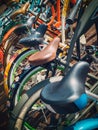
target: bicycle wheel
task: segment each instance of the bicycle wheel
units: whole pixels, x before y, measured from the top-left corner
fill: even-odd
[[[72,119],[75,118],[75,115],[71,114],[67,115],[67,117],[64,115],[60,115],[55,113],[55,114],[49,111],[40,99],[40,93],[43,87],[52,82],[59,82],[62,78],[62,76],[58,76],[57,78],[53,77],[40,82],[34,86],[23,95],[22,96],[20,100],[11,113],[10,118],[10,129],[25,130],[25,129],[34,130],[46,130],[46,129],[50,130],[54,130],[58,129],[63,130],[63,126],[66,127],[64,126],[70,125]]]
[[[25,50],[25,48],[22,49],[17,51],[16,52],[13,56],[9,61],[4,71],[4,89],[7,96],[8,96],[9,89],[8,88],[8,76],[10,68],[15,59],[19,54]]]
[[[14,83],[11,87],[13,88],[16,88],[17,86],[17,90],[15,89],[15,91],[16,91],[14,104],[15,106],[20,99],[23,93],[24,93],[29,89],[39,82],[45,79],[47,69],[46,69],[42,67],[38,67],[34,68],[31,68],[27,73],[22,76],[22,80],[20,77],[20,79],[17,83],[16,82],[14,87]]]
[[[22,95],[29,89],[42,80],[46,79],[45,78],[46,70],[47,69],[40,67],[35,68],[37,67],[30,69],[30,71],[22,75],[18,82],[13,83],[10,89],[10,94],[9,92],[10,100],[10,111],[11,109],[11,112],[16,105],[18,101],[19,103],[19,99],[20,100]],[[38,78],[40,75],[40,81]],[[22,85],[19,84],[23,83],[22,84]]]
[[[15,78],[15,75],[19,75],[17,72],[18,70],[21,71],[20,75],[22,73],[22,70],[25,67],[26,64],[25,63],[27,62],[27,57],[30,56],[31,54],[34,54],[35,52],[38,52],[36,50],[30,50],[30,49],[28,49],[22,52],[22,53],[17,56],[17,58],[14,60],[14,62],[12,63],[11,67],[10,67],[9,74],[8,74],[8,80],[7,81],[8,82],[8,88],[10,88],[11,85],[11,86]],[[20,69],[20,70],[19,69]]]
[[[11,112],[10,125],[10,129],[15,129],[20,130],[29,129],[29,130],[33,129],[40,130],[44,130],[48,129],[55,130],[56,126],[57,128],[57,123],[59,119],[59,115],[58,117],[57,114],[54,114],[47,110],[47,109],[43,103],[41,102],[39,98],[40,98],[40,92],[42,88],[46,85],[51,82],[53,82],[53,80],[46,79],[48,80],[45,80],[39,83],[29,90],[28,91],[26,94],[24,94],[19,102],[16,106],[14,110]],[[60,80],[60,78],[58,79],[57,77],[57,80]],[[52,121],[56,120],[55,121],[55,122]]]
[[[16,54],[14,53],[18,50],[21,50],[22,47],[24,47],[19,44],[18,43],[19,40],[23,37],[27,36],[29,32],[28,31],[27,27],[25,26],[15,26],[17,27],[13,30],[11,32],[4,42],[4,51],[5,49],[4,58],[4,66],[6,66],[6,65],[10,59],[13,54]]]
[[[35,68],[31,68],[28,72],[23,75],[25,76],[22,76],[22,80],[21,78],[16,84],[15,82],[15,89],[17,87],[16,93],[14,94],[15,96],[15,100],[14,102],[15,106],[20,99],[23,93],[25,92],[36,84],[45,79],[46,79],[47,72],[47,68],[46,68],[39,66]],[[58,75],[62,73],[60,72],[64,70],[64,68],[60,66],[58,66],[58,68],[55,73],[55,75],[59,74]],[[47,78],[52,77],[52,73],[51,69],[48,73],[48,74]],[[14,88],[13,86],[12,84],[12,88]],[[48,69],[49,71],[49,68]]]

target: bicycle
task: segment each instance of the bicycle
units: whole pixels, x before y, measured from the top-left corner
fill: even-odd
[[[84,82],[86,77],[85,77],[88,71],[89,65],[89,64],[81,62],[78,62],[66,75],[66,76],[59,81],[55,81],[55,77],[53,83],[50,83],[44,87],[41,93],[41,100],[45,103],[47,108],[51,111],[55,113],[64,114],[73,113],[79,111],[84,108],[87,104],[87,98],[85,94],[87,94],[89,99],[90,96],[90,100],[92,97],[94,101],[98,101],[98,96],[93,94],[84,88],[81,89],[81,87],[84,87]],[[95,122],[95,126],[91,128],[91,125],[88,126],[84,125],[84,128],[87,129],[87,128],[91,129],[98,128],[98,126]],[[83,77],[81,79],[81,75],[79,78],[80,72]],[[82,68],[84,70],[86,71],[82,73]],[[78,67],[79,63],[81,67],[80,68],[78,68],[79,66]],[[73,89],[73,84],[75,84],[75,86]],[[58,86],[61,84],[61,87]],[[75,126],[72,127],[75,129]],[[72,126],[68,128],[70,129]],[[82,127],[81,125],[79,129]],[[82,66],[83,63],[84,65]],[[81,92],[84,91],[83,93]],[[73,103],[74,101],[74,105]],[[86,67],[83,67],[84,66]],[[67,94],[64,94],[65,93]],[[98,122],[98,119],[97,120]]]
[[[74,65],[69,71],[63,79],[62,76],[57,77],[53,77],[49,79],[47,79],[39,83],[25,93],[21,98],[21,99],[14,109],[11,113],[11,126],[9,126],[13,129],[15,128],[20,129],[24,128],[33,129],[54,129],[63,129],[67,128],[66,124],[67,125],[68,125],[72,124],[71,120],[69,124],[67,124],[67,117],[63,115],[65,115],[68,113],[74,113],[83,109],[87,104],[87,96],[86,96],[84,84],[86,79],[89,67],[89,64],[85,62],[80,62]],[[98,96],[86,90],[87,94],[92,97],[98,101]],[[76,80],[76,82],[75,82],[74,81],[72,85],[71,82],[67,82],[67,80],[71,80],[72,78],[73,76]],[[98,124],[96,123],[94,123],[94,127],[92,128],[98,128]],[[62,91],[62,87],[60,87],[60,80],[62,83],[62,85],[64,89]],[[80,73],[83,74],[84,77],[82,77],[81,78]],[[78,129],[81,125],[76,125]],[[63,86],[63,82],[65,84],[66,81],[66,85]],[[81,79],[81,86],[80,84],[80,80],[78,79]],[[66,87],[70,85],[72,87]],[[57,93],[58,97],[57,99],[56,95]],[[73,88],[73,85],[75,83],[75,85]],[[42,103],[40,100],[40,99],[43,101]],[[59,106],[61,105],[59,104],[65,104],[63,105]],[[46,92],[47,91],[47,95],[45,94]],[[68,100],[67,97],[67,96],[69,96]],[[83,104],[79,103],[82,102],[83,102]],[[50,103],[51,109],[49,106]],[[69,93],[73,91],[73,93]],[[51,92],[53,93],[51,96]],[[66,96],[62,96],[62,94],[64,95]],[[61,96],[59,99],[59,95]],[[85,126],[83,125],[83,127],[87,127]],[[94,119],[97,120],[98,122],[98,119]],[[66,90],[66,91],[64,90],[65,88]],[[60,89],[61,93],[59,91]],[[65,99],[65,100],[62,99],[66,98]],[[92,103],[95,104],[95,102]],[[48,107],[49,111],[47,109]],[[75,125],[72,126],[75,127]],[[71,126],[72,127],[68,127],[69,128],[73,127]],[[76,73],[73,72],[75,71]],[[98,86],[98,81],[97,84]],[[41,93],[41,98],[40,96]],[[54,112],[55,109],[55,114]],[[50,93],[50,97],[49,95]],[[73,106],[73,110],[72,108]],[[49,121],[50,119],[50,123]]]

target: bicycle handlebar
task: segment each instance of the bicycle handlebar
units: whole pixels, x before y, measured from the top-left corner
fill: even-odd
[[[69,17],[66,19],[66,23],[69,24],[73,24],[74,20],[80,5],[83,0],[78,0],[76,4],[73,8],[70,14],[69,13]]]

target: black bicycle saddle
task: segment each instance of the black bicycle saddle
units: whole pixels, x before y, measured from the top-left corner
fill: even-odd
[[[41,99],[44,103],[52,105],[51,106],[53,110],[54,108],[56,112],[61,113],[71,113],[75,112],[79,110],[73,102],[79,98],[80,98],[81,95],[85,93],[85,82],[89,68],[89,64],[87,62],[81,61],[79,62],[73,66],[63,78],[60,82],[53,82],[44,87],[41,93]]]
[[[42,25],[38,25],[40,26],[30,35],[26,37],[19,40],[19,44],[21,44],[27,47],[33,47],[39,45],[41,43],[42,43],[44,35],[45,35],[47,29],[47,25],[43,24],[40,24]]]

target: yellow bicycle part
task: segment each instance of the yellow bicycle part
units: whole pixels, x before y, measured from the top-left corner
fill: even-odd
[[[10,60],[5,69],[4,74],[4,89],[7,96],[8,96],[9,92],[8,84],[7,80],[8,82],[8,74],[11,66],[16,57],[21,53],[27,49],[28,48],[24,48],[20,50],[17,50],[16,52]]]
[[[22,14],[26,14],[26,13],[28,10],[30,6],[30,3],[28,2],[26,2],[22,7],[14,12],[10,17],[12,19],[14,19],[17,15]]]
[[[62,11],[62,21],[61,19],[62,23],[62,42],[64,45],[65,41],[65,19],[66,19],[69,6],[70,0],[64,0],[64,3]]]

